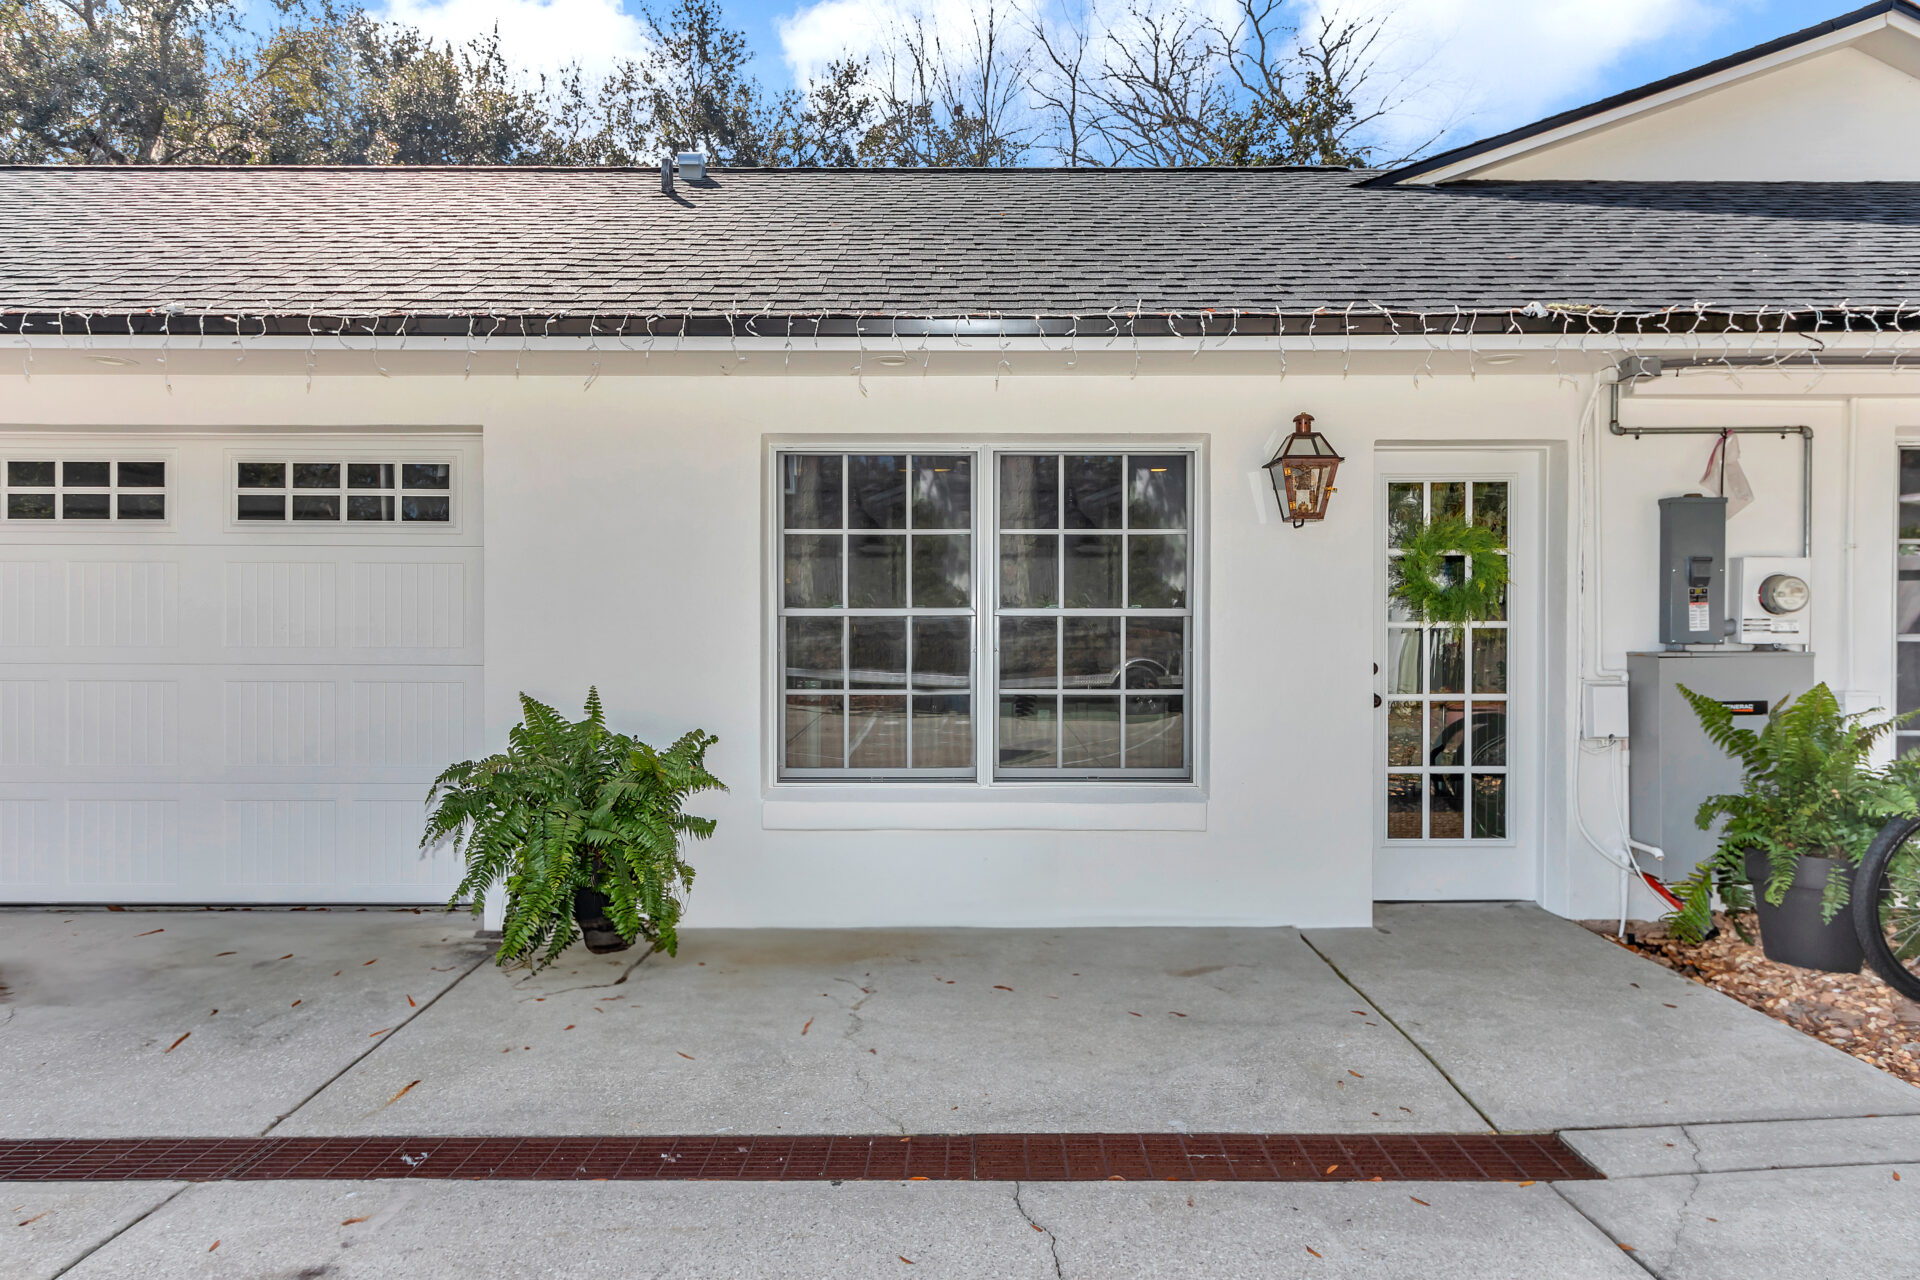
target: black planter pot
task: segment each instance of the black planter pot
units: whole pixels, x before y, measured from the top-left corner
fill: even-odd
[[[574,898],[574,918],[581,929],[587,949],[594,954],[608,954],[632,948],[633,943],[622,936],[606,913],[607,900],[601,893],[588,889],[577,889]]]
[[[1851,912],[1842,910],[1829,922],[1822,922],[1821,902],[1831,870],[1838,867],[1851,879],[1853,866],[1840,860],[1801,856],[1796,863],[1794,881],[1780,906],[1772,906],[1765,897],[1771,871],[1766,853],[1752,849],[1746,853],[1746,872],[1753,886],[1763,951],[1769,959],[1806,968],[1843,973],[1859,972],[1865,956],[1853,926]]]

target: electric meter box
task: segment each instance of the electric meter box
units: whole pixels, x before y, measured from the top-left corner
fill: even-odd
[[[1634,853],[1641,867],[1669,883],[1679,880],[1712,853],[1717,844],[1717,832],[1699,830],[1694,821],[1699,806],[1708,796],[1738,792],[1742,784],[1741,766],[1708,740],[1693,709],[1679,691],[1681,685],[1733,708],[1738,726],[1759,730],[1768,712],[1814,685],[1814,658],[1805,651],[1723,649],[1719,652],[1666,651],[1628,654],[1628,695],[1630,834],[1635,841],[1663,850],[1663,860],[1638,849]]]
[[[1659,643],[1671,646],[1722,643],[1726,637],[1726,498],[1690,495],[1659,500],[1660,524],[1661,604],[1659,618]]]
[[[1803,649],[1810,646],[1812,613],[1810,588],[1811,560],[1798,557],[1745,557],[1732,560],[1730,572],[1731,586],[1729,615],[1733,623],[1731,639],[1742,644],[1782,646]]]

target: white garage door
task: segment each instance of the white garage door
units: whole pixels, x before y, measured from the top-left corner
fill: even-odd
[[[0,434],[0,902],[442,902],[459,877],[452,858],[418,853],[427,785],[444,765],[482,750],[480,442],[473,434]]]

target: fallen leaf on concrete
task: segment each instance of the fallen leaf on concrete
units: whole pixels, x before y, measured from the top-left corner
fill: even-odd
[[[15,1224],[20,1227],[24,1227],[45,1217],[52,1211],[48,1210]]]
[[[364,1216],[358,1217],[351,1217],[342,1221],[341,1226],[352,1225],[368,1221],[368,1217]]]
[[[1361,1079],[1366,1078],[1361,1073],[1348,1069],[1347,1074],[1356,1078]]]
[[[163,1056],[170,1053],[188,1038],[191,1036],[191,1031],[184,1034],[171,1044],[167,1049],[163,1051]]]
[[[1189,1015],[1176,1011],[1170,1011],[1171,1015],[1176,1017],[1185,1018]]]
[[[1144,1015],[1132,1011],[1128,1011],[1130,1016],[1141,1017]]]
[[[993,989],[1001,990],[1010,992],[1014,991],[1012,987],[999,984],[995,984]]]
[[[363,963],[363,967],[369,966],[374,963],[377,963],[377,957],[375,958]]]
[[[908,1265],[916,1265],[913,1260],[907,1258],[903,1255],[896,1255],[901,1262]]]
[[[210,1247],[208,1251],[210,1253],[218,1249],[221,1243],[221,1240],[216,1240]]]
[[[291,1003],[290,1007],[298,1007],[303,1001],[298,999]]]
[[[1902,1181],[1901,1174],[1897,1171],[1893,1171],[1892,1178],[1895,1181]]]
[[[408,1003],[410,1007],[417,1007],[417,1004],[414,998],[410,995],[407,996]]]
[[[1304,1246],[1311,1255],[1317,1258],[1321,1258],[1324,1257],[1310,1246]]]
[[[234,951],[226,951],[228,952],[217,953],[215,958],[219,958],[238,954]]]
[[[134,936],[141,937],[150,936],[157,933],[164,932],[164,928],[157,928]]]
[[[1126,1179],[1120,1175],[1111,1175],[1105,1180],[1114,1181],[1125,1181]]]
[[[113,905],[109,905],[106,909],[110,912],[123,912],[127,909],[123,906]]]
[[[398,1091],[383,1106],[382,1110],[392,1105],[405,1095],[422,1081],[416,1079]]]
[[[1837,974],[1803,970],[1768,960],[1761,948],[1740,941],[1733,919],[1717,915],[1718,934],[1697,946],[1680,943],[1663,924],[1634,924],[1625,946],[1685,977],[1708,986],[1909,1083],[1920,1085],[1920,1035],[1907,1002],[1873,973]]]
[[[576,1024],[569,1024],[562,1030],[569,1031],[575,1028]]]
[[[807,1034],[811,1026],[814,1019],[809,1018],[803,1026],[802,1031],[799,1033],[803,1036]]]
[[[369,1034],[369,1038],[374,1038],[391,1030],[393,1028],[390,1027],[381,1029]]]
[[[1617,1246],[1623,1251],[1631,1253],[1636,1251],[1634,1246],[1622,1243]]]
[[[1522,1187],[1529,1187],[1536,1184],[1536,1180],[1527,1180],[1516,1183],[1517,1186]]]
[[[676,1051],[678,1055],[687,1060],[692,1061],[696,1060],[690,1055],[688,1055],[683,1052]]]
[[[1431,1207],[1429,1202],[1427,1202],[1415,1196],[1408,1197],[1415,1203],[1427,1207]]]
[[[281,960],[293,958],[294,953],[289,953],[279,958]]]

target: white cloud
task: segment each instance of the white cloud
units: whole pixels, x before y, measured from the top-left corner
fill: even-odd
[[[1411,92],[1394,122],[1380,132],[1385,149],[1416,145],[1443,129],[1454,142],[1497,133],[1606,94],[1606,73],[1626,56],[1688,27],[1715,24],[1740,0],[1313,0],[1314,13],[1386,17],[1387,47],[1378,74],[1383,84],[1404,78]]]
[[[640,56],[648,47],[642,23],[623,8],[620,0],[388,0],[383,11],[376,10],[376,16],[415,27],[437,41],[461,45],[498,27],[503,55],[512,66],[550,75],[576,61],[590,73],[604,72],[618,61]]]

